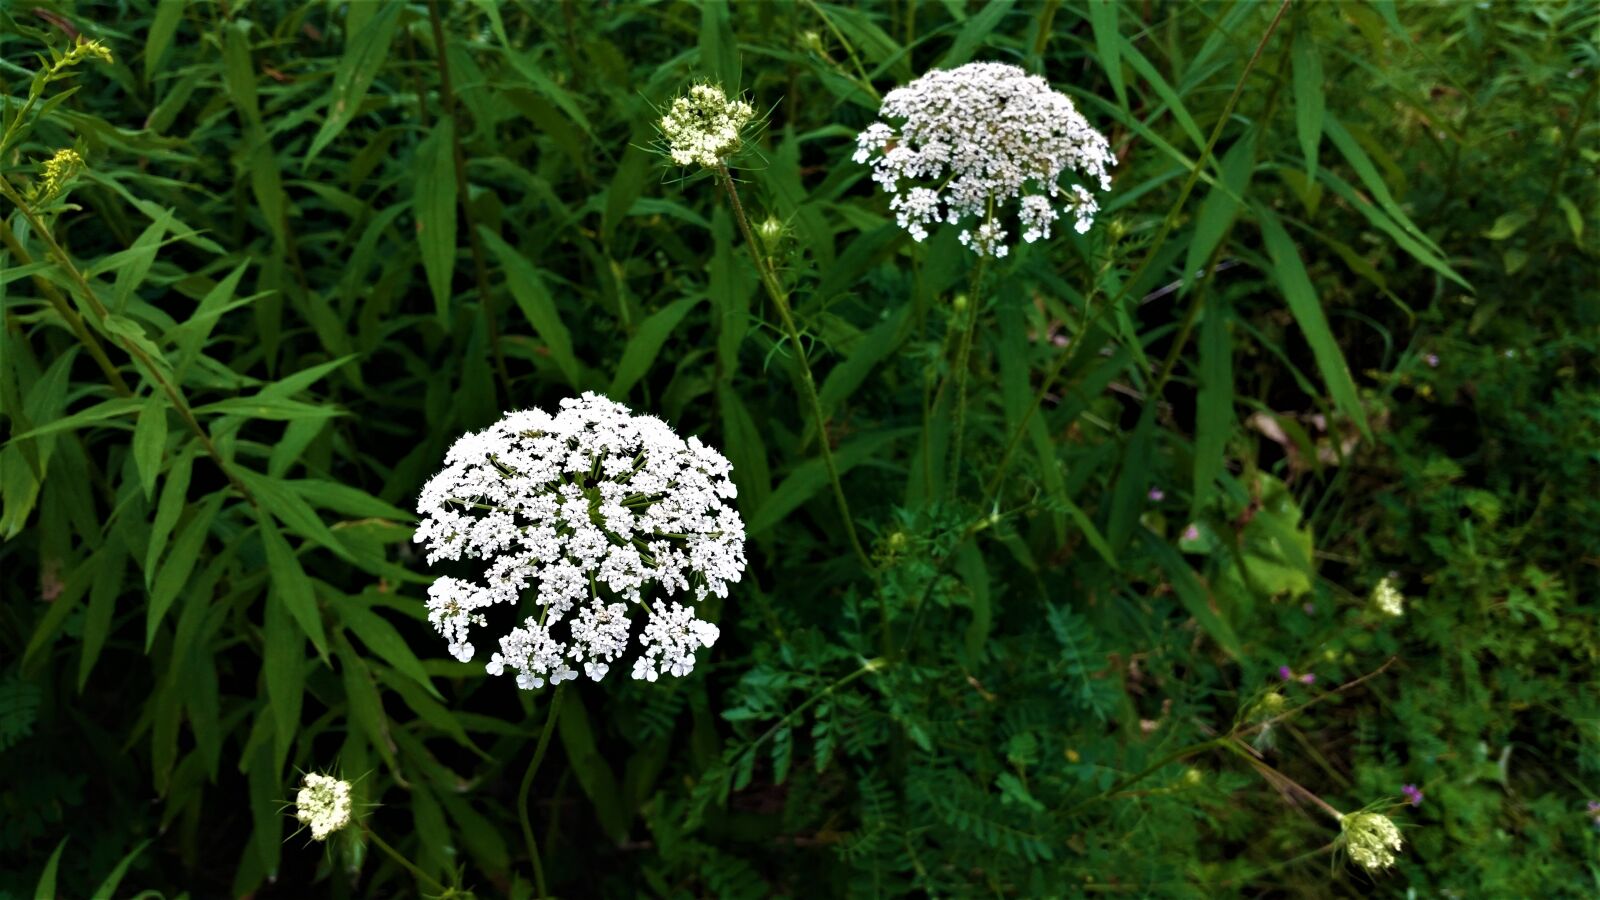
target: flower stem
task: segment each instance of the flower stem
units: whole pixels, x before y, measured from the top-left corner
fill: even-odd
[[[371,842],[411,873],[421,882],[442,893],[446,890],[445,886],[430,876],[381,838],[376,832],[369,828],[363,828],[364,832]]]
[[[1219,738],[1184,747],[1163,757],[1145,769],[1116,783],[1112,787],[1065,810],[1060,815],[1067,818],[1098,802],[1112,797],[1138,782],[1173,763],[1215,748],[1228,742],[1229,738]]]
[[[133,393],[120,372],[111,362],[101,344],[87,328],[82,318],[58,289],[40,274],[34,274],[33,279],[36,286],[66,323],[73,333],[85,347],[118,396],[131,397]],[[34,261],[18,240],[7,223],[0,223],[0,240],[22,266],[30,265]]]
[[[787,335],[793,347],[801,377],[802,391],[817,429],[821,453],[850,544],[861,563],[869,573],[876,574],[877,570],[860,541],[855,528],[828,436],[826,416],[823,411],[805,349],[801,341],[787,296],[769,262],[762,254],[738,195],[731,173],[724,163],[715,170],[728,196],[733,213],[763,286],[778,311]]]
[[[980,255],[972,271],[971,284],[967,301],[967,318],[958,349],[955,372],[956,392],[954,430],[950,467],[946,475],[949,497],[953,502],[959,493],[966,409],[966,400],[971,348],[976,328],[981,300],[981,290],[986,258]]]
[[[548,895],[539,848],[531,827],[528,809],[529,797],[535,776],[549,743],[564,695],[565,684],[557,687],[552,697],[544,724],[532,758],[522,780],[518,796],[518,812],[520,824],[533,867],[537,896],[542,899]]]
[[[1270,783],[1288,787],[1311,801],[1337,821],[1343,820],[1344,815],[1311,791],[1256,757],[1235,737],[1231,736],[1221,742],[1224,747],[1244,759]]]

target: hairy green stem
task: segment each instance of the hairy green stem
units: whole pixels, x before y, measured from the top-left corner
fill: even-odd
[[[557,687],[552,697],[534,754],[524,775],[518,793],[518,812],[520,825],[533,868],[538,898],[548,897],[548,893],[539,848],[532,829],[528,812],[529,798],[534,780],[551,738],[565,691],[565,684]]]
[[[966,401],[971,349],[981,304],[981,287],[987,257],[980,255],[972,271],[970,288],[967,299],[966,321],[958,347],[954,376],[956,385],[955,414],[950,465],[946,475],[947,493],[952,501],[956,499],[960,486],[960,471],[963,455],[964,428],[966,419]]]
[[[130,397],[134,394],[120,372],[111,362],[103,347],[86,326],[82,318],[56,287],[41,275],[35,274],[32,281],[84,346],[119,396]],[[33,262],[31,256],[16,238],[7,223],[0,223],[0,240],[15,257],[20,265],[25,266]]]
[[[762,253],[740,200],[733,178],[727,166],[723,163],[715,171],[725,190],[734,216],[764,288],[778,311],[787,336],[793,346],[804,397],[815,424],[822,458],[828,474],[848,539],[857,557],[869,574],[876,575],[877,570],[858,537],[828,435],[827,419],[822,408],[807,354],[799,334],[787,295],[770,263]]]

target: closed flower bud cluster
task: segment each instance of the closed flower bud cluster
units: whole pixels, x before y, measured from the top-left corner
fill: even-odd
[[[499,603],[515,607],[529,593],[538,612],[500,638],[486,669],[494,676],[513,668],[519,687],[530,689],[575,678],[580,667],[595,681],[630,647],[630,606],[640,607],[647,616],[632,677],[653,682],[663,673],[682,677],[693,669],[696,649],[713,645],[719,630],[681,602],[645,598],[650,588],[696,601],[723,595],[745,570],[744,523],[730,502],[737,495],[727,459],[695,438],[683,440],[665,423],[592,393],[565,400],[554,417],[538,409],[512,412],[486,431],[464,435],[449,449],[445,469],[427,483],[418,504],[421,521],[414,540],[427,546],[429,562],[475,558],[488,563],[483,583],[442,576],[429,589],[428,616],[460,661],[473,658],[470,627],[487,625],[485,610]]]
[[[1001,207],[1017,199],[1017,219],[1026,243],[1046,238],[1065,207],[1079,233],[1087,232],[1099,205],[1083,185],[1058,183],[1063,172],[1077,173],[1103,190],[1110,190],[1109,167],[1115,164],[1107,138],[1088,123],[1068,97],[1052,89],[1045,80],[1006,63],[973,63],[949,70],[934,70],[886,95],[879,114],[900,124],[873,123],[858,135],[855,161],[873,164],[873,178],[894,197],[889,201],[900,225],[919,241],[926,239],[928,227],[941,221],[954,225],[976,219],[959,233],[962,243],[983,256],[1004,257],[1009,251],[1008,232],[997,216]]]
[[[328,775],[308,773],[304,777],[296,798],[296,819],[310,828],[312,838],[321,841],[348,825],[351,820],[351,785],[347,782]]]
[[[741,99],[730,99],[719,86],[704,83],[692,86],[687,95],[676,98],[667,113],[657,125],[666,143],[668,154],[674,163],[683,166],[697,165],[713,169],[741,147],[741,132],[754,116],[754,108]]]
[[[1371,595],[1371,606],[1376,612],[1389,617],[1398,618],[1404,616],[1404,596],[1395,586],[1391,578],[1385,577],[1376,585]]]
[[[1388,817],[1378,813],[1358,812],[1347,815],[1340,819],[1346,850],[1352,860],[1366,869],[1376,871],[1393,865],[1396,858],[1394,853],[1402,848],[1402,839],[1399,830]]]

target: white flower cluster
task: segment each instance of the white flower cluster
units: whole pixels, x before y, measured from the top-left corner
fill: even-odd
[[[742,130],[754,116],[753,106],[740,99],[729,99],[720,87],[703,83],[692,86],[687,95],[676,98],[667,113],[657,125],[667,145],[667,153],[675,163],[683,166],[698,165],[713,169],[721,164],[723,159],[739,148]]]
[[[1020,195],[1018,217],[1027,243],[1049,237],[1063,202],[1074,217],[1077,232],[1087,232],[1099,205],[1084,186],[1057,184],[1062,172],[1072,171],[1110,190],[1108,168],[1115,163],[1107,138],[1088,123],[1068,97],[1052,89],[1043,78],[1028,75],[1016,66],[999,63],[972,63],[951,70],[934,70],[886,94],[879,115],[902,121],[898,128],[875,121],[857,136],[856,163],[872,162],[874,179],[893,196],[890,203],[900,225],[918,241],[926,239],[928,226],[943,220],[953,225],[973,216],[981,222],[960,232],[961,242],[983,256],[1004,257],[1008,252],[1007,233],[996,218],[997,209]]]
[[[1404,596],[1395,586],[1391,577],[1385,577],[1376,585],[1371,595],[1371,605],[1379,614],[1396,618],[1404,616]]]
[[[1368,870],[1379,870],[1393,865],[1396,859],[1394,852],[1402,849],[1402,839],[1399,830],[1389,818],[1379,813],[1359,812],[1342,817],[1340,821],[1347,852],[1352,860]]]
[[[296,819],[310,828],[313,839],[320,841],[348,825],[351,820],[351,785],[347,782],[328,775],[308,773],[304,777],[296,798]]]
[[[629,648],[629,604],[641,606],[648,617],[632,677],[654,682],[663,671],[679,677],[693,670],[695,650],[713,645],[719,630],[679,602],[645,602],[644,591],[654,584],[670,595],[682,592],[699,601],[712,594],[723,598],[745,570],[744,523],[729,502],[736,494],[727,459],[692,436],[686,443],[662,420],[632,414],[625,406],[590,393],[564,400],[556,416],[535,409],[513,412],[485,431],[463,435],[449,450],[445,468],[425,485],[417,506],[422,518],[414,539],[428,547],[428,562],[476,558],[488,561],[484,585],[448,576],[437,579],[429,589],[428,616],[460,661],[473,658],[469,627],[487,625],[484,610],[499,602],[515,606],[530,588],[538,611],[504,636],[486,668],[492,676],[513,668],[519,687],[530,689],[576,677],[578,665],[595,681]],[[552,632],[565,622],[565,642]]]

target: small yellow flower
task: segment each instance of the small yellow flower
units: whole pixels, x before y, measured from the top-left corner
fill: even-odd
[[[33,200],[41,202],[50,200],[60,195],[70,183],[85,167],[84,160],[75,150],[69,148],[58,151],[41,165],[41,176],[33,191]]]
[[[108,64],[115,62],[112,53],[108,47],[96,40],[80,37],[74,47],[60,58],[51,68],[50,74],[55,75],[90,58],[96,59]]]
[[[113,63],[114,59],[112,53],[108,47],[96,40],[86,40],[80,37],[80,41],[75,50],[81,50],[84,56],[96,58],[107,64]]]

